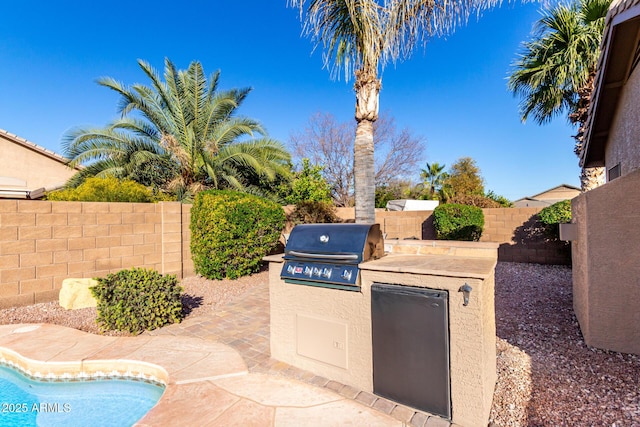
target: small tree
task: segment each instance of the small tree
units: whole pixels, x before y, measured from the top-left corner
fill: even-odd
[[[284,197],[285,201],[290,204],[296,204],[303,201],[318,202],[331,202],[331,189],[329,185],[322,175],[323,166],[315,165],[312,166],[308,158],[302,159],[302,169],[294,174],[290,189]]]
[[[484,195],[484,189],[483,180],[480,174],[480,170],[473,159],[469,157],[462,157],[455,163],[451,167],[446,183],[450,188],[453,196],[470,195]]]
[[[309,157],[311,162],[323,166],[322,174],[330,186],[334,203],[338,206],[349,206],[353,204],[354,184],[354,175],[353,164],[354,160],[353,139],[356,125],[352,122],[344,123],[339,122],[330,114],[318,113],[311,117],[303,131],[292,134],[290,144],[295,157]],[[376,136],[375,145],[375,173],[373,180],[377,186],[386,185],[391,181],[399,177],[408,176],[414,172],[423,154],[425,147],[424,138],[414,135],[406,128],[398,131],[393,118],[384,114],[372,125]]]
[[[438,198],[438,194],[441,190],[449,175],[444,171],[445,165],[441,165],[437,162],[429,164],[429,163],[426,164],[426,169],[421,169],[420,177],[422,178],[424,187],[427,190],[428,198],[433,200]]]

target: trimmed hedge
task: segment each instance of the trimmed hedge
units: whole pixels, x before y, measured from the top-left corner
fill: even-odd
[[[114,274],[109,274],[103,278],[95,278],[99,285],[89,288],[97,301],[98,322],[103,330],[116,330],[137,333],[158,328],[168,324],[179,323],[183,318],[181,298],[182,289],[178,284],[176,276],[172,275],[164,276],[154,270],[149,270],[141,268],[134,268],[129,270],[122,270]]]
[[[484,225],[484,215],[482,209],[478,207],[458,204],[444,204],[435,208],[433,213],[434,217],[434,223],[437,239],[442,240],[477,241],[480,239]]]
[[[285,224],[285,214],[281,206],[269,200],[248,194],[225,190],[208,190],[197,194],[191,212],[191,252],[196,272],[210,279],[236,278],[259,271],[262,259],[277,243]]]
[[[571,207],[571,200],[565,200],[544,208],[538,214],[540,220],[545,226],[546,235],[553,239],[559,240],[559,223],[570,223],[572,218]]]

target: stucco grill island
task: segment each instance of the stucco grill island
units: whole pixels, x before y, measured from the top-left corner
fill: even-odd
[[[494,297],[494,270],[497,260],[497,243],[383,239],[378,224],[306,224],[297,226],[291,231],[284,253],[265,257],[269,264],[270,322],[270,350],[273,358],[328,379],[376,395],[461,426],[487,425],[496,378],[496,355]]]

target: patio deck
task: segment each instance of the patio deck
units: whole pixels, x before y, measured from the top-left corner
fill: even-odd
[[[158,426],[175,424],[213,426],[239,425],[248,426],[341,426],[346,425],[439,427],[450,426],[449,422],[394,403],[388,400],[315,375],[269,358],[269,302],[268,285],[264,282],[211,315],[194,318],[135,337],[114,337],[98,336],[59,326],[44,324],[37,328],[23,328],[22,332],[15,332],[26,325],[0,325],[0,346],[15,351],[28,358],[45,361],[120,360],[124,359],[144,361],[162,366],[169,373],[169,384],[160,401],[137,425],[142,426]]]

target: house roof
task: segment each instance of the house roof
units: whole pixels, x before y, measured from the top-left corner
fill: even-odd
[[[617,0],[612,3],[606,18],[605,30],[601,46],[601,54],[599,59],[592,98],[586,128],[585,145],[580,160],[580,167],[587,167],[604,166],[604,150],[621,92],[626,81],[639,61],[640,57],[640,0]]]
[[[59,162],[66,165],[69,160],[57,153],[36,144],[0,128],[0,136],[4,137],[9,140],[28,149],[38,152],[41,154]]]
[[[561,184],[557,186],[546,190],[535,195],[528,197],[523,198],[526,199],[534,199],[538,200],[539,196],[546,194],[555,190],[562,189],[574,190],[579,192],[582,190],[579,188],[571,185],[565,184]]]

